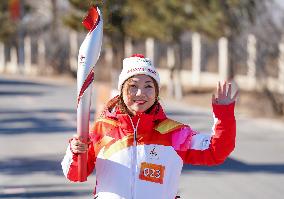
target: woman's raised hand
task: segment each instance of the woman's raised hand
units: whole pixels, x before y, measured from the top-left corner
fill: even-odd
[[[83,153],[87,152],[88,148],[88,144],[84,143],[81,141],[80,140],[78,136],[79,135],[74,135],[71,141],[70,142],[71,149],[73,153]]]
[[[232,98],[231,96],[232,94],[232,87],[231,83],[223,82],[225,83],[221,86],[220,80],[217,85],[217,98],[214,93],[212,96],[212,103],[214,104],[223,105],[227,105],[233,103],[236,99],[238,95],[238,91],[237,89],[235,93]],[[227,88],[228,86],[228,90]]]

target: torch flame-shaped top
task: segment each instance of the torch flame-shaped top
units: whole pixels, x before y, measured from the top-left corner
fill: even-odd
[[[100,16],[99,14],[96,6],[94,6],[90,8],[88,14],[83,21],[84,22],[82,22],[86,29],[90,31],[90,32],[95,29],[100,20]]]

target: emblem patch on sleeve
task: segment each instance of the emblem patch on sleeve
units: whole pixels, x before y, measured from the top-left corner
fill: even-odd
[[[151,182],[163,184],[164,173],[165,171],[165,166],[161,165],[158,165],[150,163],[142,162],[141,165],[139,177],[142,180],[149,181]]]

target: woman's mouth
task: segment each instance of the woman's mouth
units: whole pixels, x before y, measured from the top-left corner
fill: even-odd
[[[147,101],[143,100],[135,100],[133,101],[137,104],[143,104]]]

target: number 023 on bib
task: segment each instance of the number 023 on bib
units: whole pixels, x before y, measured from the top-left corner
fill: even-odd
[[[151,182],[163,184],[164,173],[165,171],[165,166],[161,165],[158,165],[150,163],[142,162],[141,165],[139,177],[142,180],[149,181]]]

